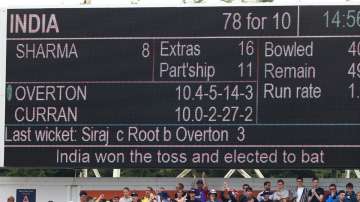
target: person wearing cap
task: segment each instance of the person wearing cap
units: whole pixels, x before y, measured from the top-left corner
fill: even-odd
[[[141,200],[139,198],[137,193],[136,192],[132,192],[131,194],[132,202],[141,202]]]
[[[88,197],[87,192],[83,191],[80,191],[80,195],[79,193],[80,197],[80,202],[87,202],[88,200],[87,201]]]
[[[217,193],[215,189],[211,189],[209,192],[209,197],[207,201],[208,202],[218,202],[217,195]]]
[[[196,192],[197,191],[193,188],[189,190],[188,195],[188,196],[185,201],[188,202],[201,202],[200,199],[199,199],[195,197]]]
[[[119,202],[132,202],[132,199],[130,195],[130,189],[128,187],[124,187],[123,190],[123,197],[120,198]]]
[[[236,197],[234,192],[230,190],[230,188],[228,184],[228,182],[224,182],[224,190],[225,191],[221,192],[221,198],[222,202],[236,202]]]

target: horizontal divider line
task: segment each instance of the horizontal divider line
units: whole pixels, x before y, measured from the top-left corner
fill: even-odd
[[[55,147],[72,148],[76,147],[83,148],[92,148],[102,146],[110,147],[114,147],[137,148],[135,147],[142,148],[159,148],[157,147],[166,148],[170,147],[183,148],[210,148],[208,147],[215,148],[230,148],[235,148],[233,147],[240,148],[254,148],[252,147],[259,148],[286,148],[335,148],[339,147],[348,148],[360,148],[360,145],[134,145],[100,145],[102,144],[96,145],[6,145],[5,143],[5,147],[12,148],[29,148],[33,147],[36,148]]]
[[[277,36],[271,35],[273,36],[185,36],[163,37],[47,37],[38,38],[34,37],[21,38],[17,38],[11,37],[6,40],[13,41],[22,41],[31,40],[35,41],[40,40],[143,40],[141,39],[146,40],[167,39],[214,39],[221,38],[225,39],[238,38],[265,38],[263,39],[272,38],[343,38],[360,37],[360,35],[306,35],[302,36],[292,35]]]
[[[194,124],[174,124],[160,123],[150,124],[140,123],[118,124],[94,124],[88,123],[90,124],[5,124],[5,126],[21,126],[25,127],[32,126],[360,126],[360,123],[310,123],[308,124],[304,123],[304,124],[300,123],[288,124],[289,123],[284,124],[268,123],[260,124],[262,123],[240,123],[232,124],[214,123],[200,124],[202,123]]]
[[[256,80],[252,80],[224,81],[154,81],[148,80],[150,81],[17,81],[11,82],[13,81],[6,82],[6,84],[55,84],[59,83],[76,84],[128,84],[126,83],[133,84],[155,84],[160,83],[158,84],[169,83],[175,83],[173,84],[180,83],[254,83],[258,82]]]

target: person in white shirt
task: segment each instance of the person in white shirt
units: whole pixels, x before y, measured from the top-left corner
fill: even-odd
[[[130,195],[130,189],[128,187],[124,187],[123,190],[123,197],[120,198],[119,202],[132,202],[132,197]]]
[[[277,190],[274,194],[273,200],[275,201],[286,202],[288,200],[289,196],[289,191],[284,188],[285,186],[285,184],[283,180],[281,179],[280,178],[277,182]]]
[[[308,197],[307,194],[309,190],[308,189],[304,187],[303,180],[303,178],[301,177],[297,177],[296,182],[296,188],[294,192],[293,193],[293,197],[292,201],[295,202],[306,202],[308,201]]]

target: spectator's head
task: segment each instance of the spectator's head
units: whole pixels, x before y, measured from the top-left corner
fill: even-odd
[[[180,190],[178,191],[177,192],[177,196],[178,198],[182,198],[184,195],[184,191]]]
[[[7,200],[7,202],[15,202],[15,198],[12,196],[10,196]]]
[[[335,194],[337,192],[337,188],[335,184],[330,184],[329,187],[329,191],[331,194]]]
[[[299,177],[296,178],[296,181],[297,187],[303,187],[303,178],[299,176]]]
[[[245,191],[246,191],[247,188],[250,187],[248,184],[243,184],[242,186],[242,190]]]
[[[87,192],[83,191],[80,191],[80,195],[79,193],[80,197],[80,202],[87,202],[87,198],[88,198]]]
[[[352,192],[353,190],[353,184],[351,183],[347,183],[346,186],[346,192]]]
[[[120,198],[118,195],[114,195],[116,196],[113,196],[112,201],[113,202],[119,202]]]
[[[151,187],[147,187],[145,191],[145,197],[150,198],[151,193],[153,193],[153,188]]]
[[[123,190],[123,196],[126,198],[130,197],[130,189],[128,187],[124,187]]]
[[[317,189],[319,186],[319,179],[317,177],[313,177],[312,180],[312,184],[313,188]]]
[[[280,190],[284,189],[284,181],[281,179],[280,178],[277,182],[277,186],[278,190]]]
[[[184,185],[182,183],[178,183],[176,186],[176,191],[183,190],[184,190]]]
[[[217,197],[217,193],[215,189],[211,189],[209,192],[209,200],[211,201],[215,201]]]
[[[132,192],[131,194],[132,200],[132,202],[137,202],[138,200],[138,194],[136,192]]]
[[[198,189],[203,189],[204,185],[204,184],[203,180],[199,179],[196,183]]]
[[[357,192],[356,197],[358,202],[360,202],[360,192]]]
[[[269,181],[265,181],[264,184],[264,190],[269,191],[271,190],[271,182]]]
[[[189,193],[190,199],[194,200],[193,199],[195,198],[196,190],[192,188],[193,189],[190,189]]]
[[[345,199],[345,191],[344,190],[340,190],[338,194],[338,197],[339,201],[344,201]]]
[[[250,187],[249,187],[245,190],[245,194],[244,192],[245,196],[249,197],[253,197],[253,189]]]
[[[162,200],[163,199],[168,199],[169,197],[169,196],[164,187],[161,187],[159,188],[160,192],[158,193]]]

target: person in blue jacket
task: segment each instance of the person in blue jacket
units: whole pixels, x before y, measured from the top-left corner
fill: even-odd
[[[329,187],[329,193],[330,193],[327,198],[326,201],[327,202],[334,202],[336,201],[338,197],[337,188],[335,184],[330,184]]]

